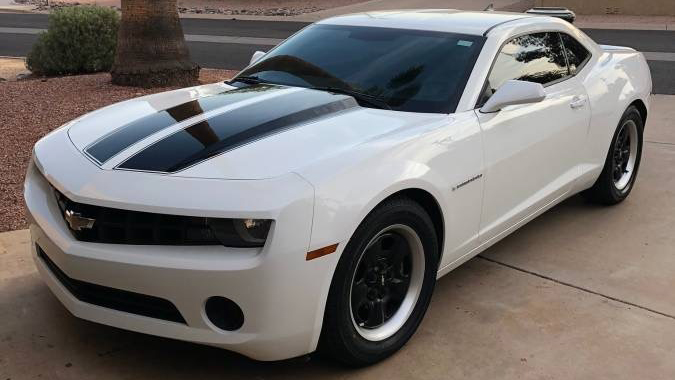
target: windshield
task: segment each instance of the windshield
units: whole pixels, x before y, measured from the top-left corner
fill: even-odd
[[[435,113],[453,113],[484,41],[484,37],[451,33],[388,28],[345,26],[316,24],[306,28],[268,53],[259,61],[239,74],[239,76],[254,77],[261,81],[293,86],[328,89],[341,89],[367,95],[386,104],[387,108],[401,111]],[[363,106],[373,106],[365,102]]]

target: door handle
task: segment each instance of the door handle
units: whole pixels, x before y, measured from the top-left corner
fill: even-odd
[[[586,102],[586,99],[583,97],[579,96],[575,96],[572,100],[570,104],[570,106],[573,110],[574,109],[580,108],[584,106]]]

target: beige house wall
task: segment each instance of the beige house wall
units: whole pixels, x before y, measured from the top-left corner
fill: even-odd
[[[536,6],[560,6],[568,8],[579,14],[611,14],[634,15],[650,15],[675,16],[675,0],[535,0]]]

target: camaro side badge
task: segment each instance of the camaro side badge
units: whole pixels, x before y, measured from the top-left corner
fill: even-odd
[[[82,217],[80,213],[73,212],[72,210],[66,210],[64,214],[64,218],[72,230],[76,231],[80,231],[84,229],[92,229],[95,222],[95,219],[90,218]]]
[[[483,175],[484,174],[479,174],[475,176],[462,182],[457,185],[452,187],[452,191],[454,191],[476,180],[481,178]]]

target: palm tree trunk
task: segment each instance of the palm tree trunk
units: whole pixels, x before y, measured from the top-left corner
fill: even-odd
[[[177,10],[177,0],[122,0],[122,14],[118,37],[115,61],[111,71],[112,83],[120,85],[148,87],[171,86],[175,85],[184,86],[195,84],[199,74],[199,66],[191,61],[184,37]]]

